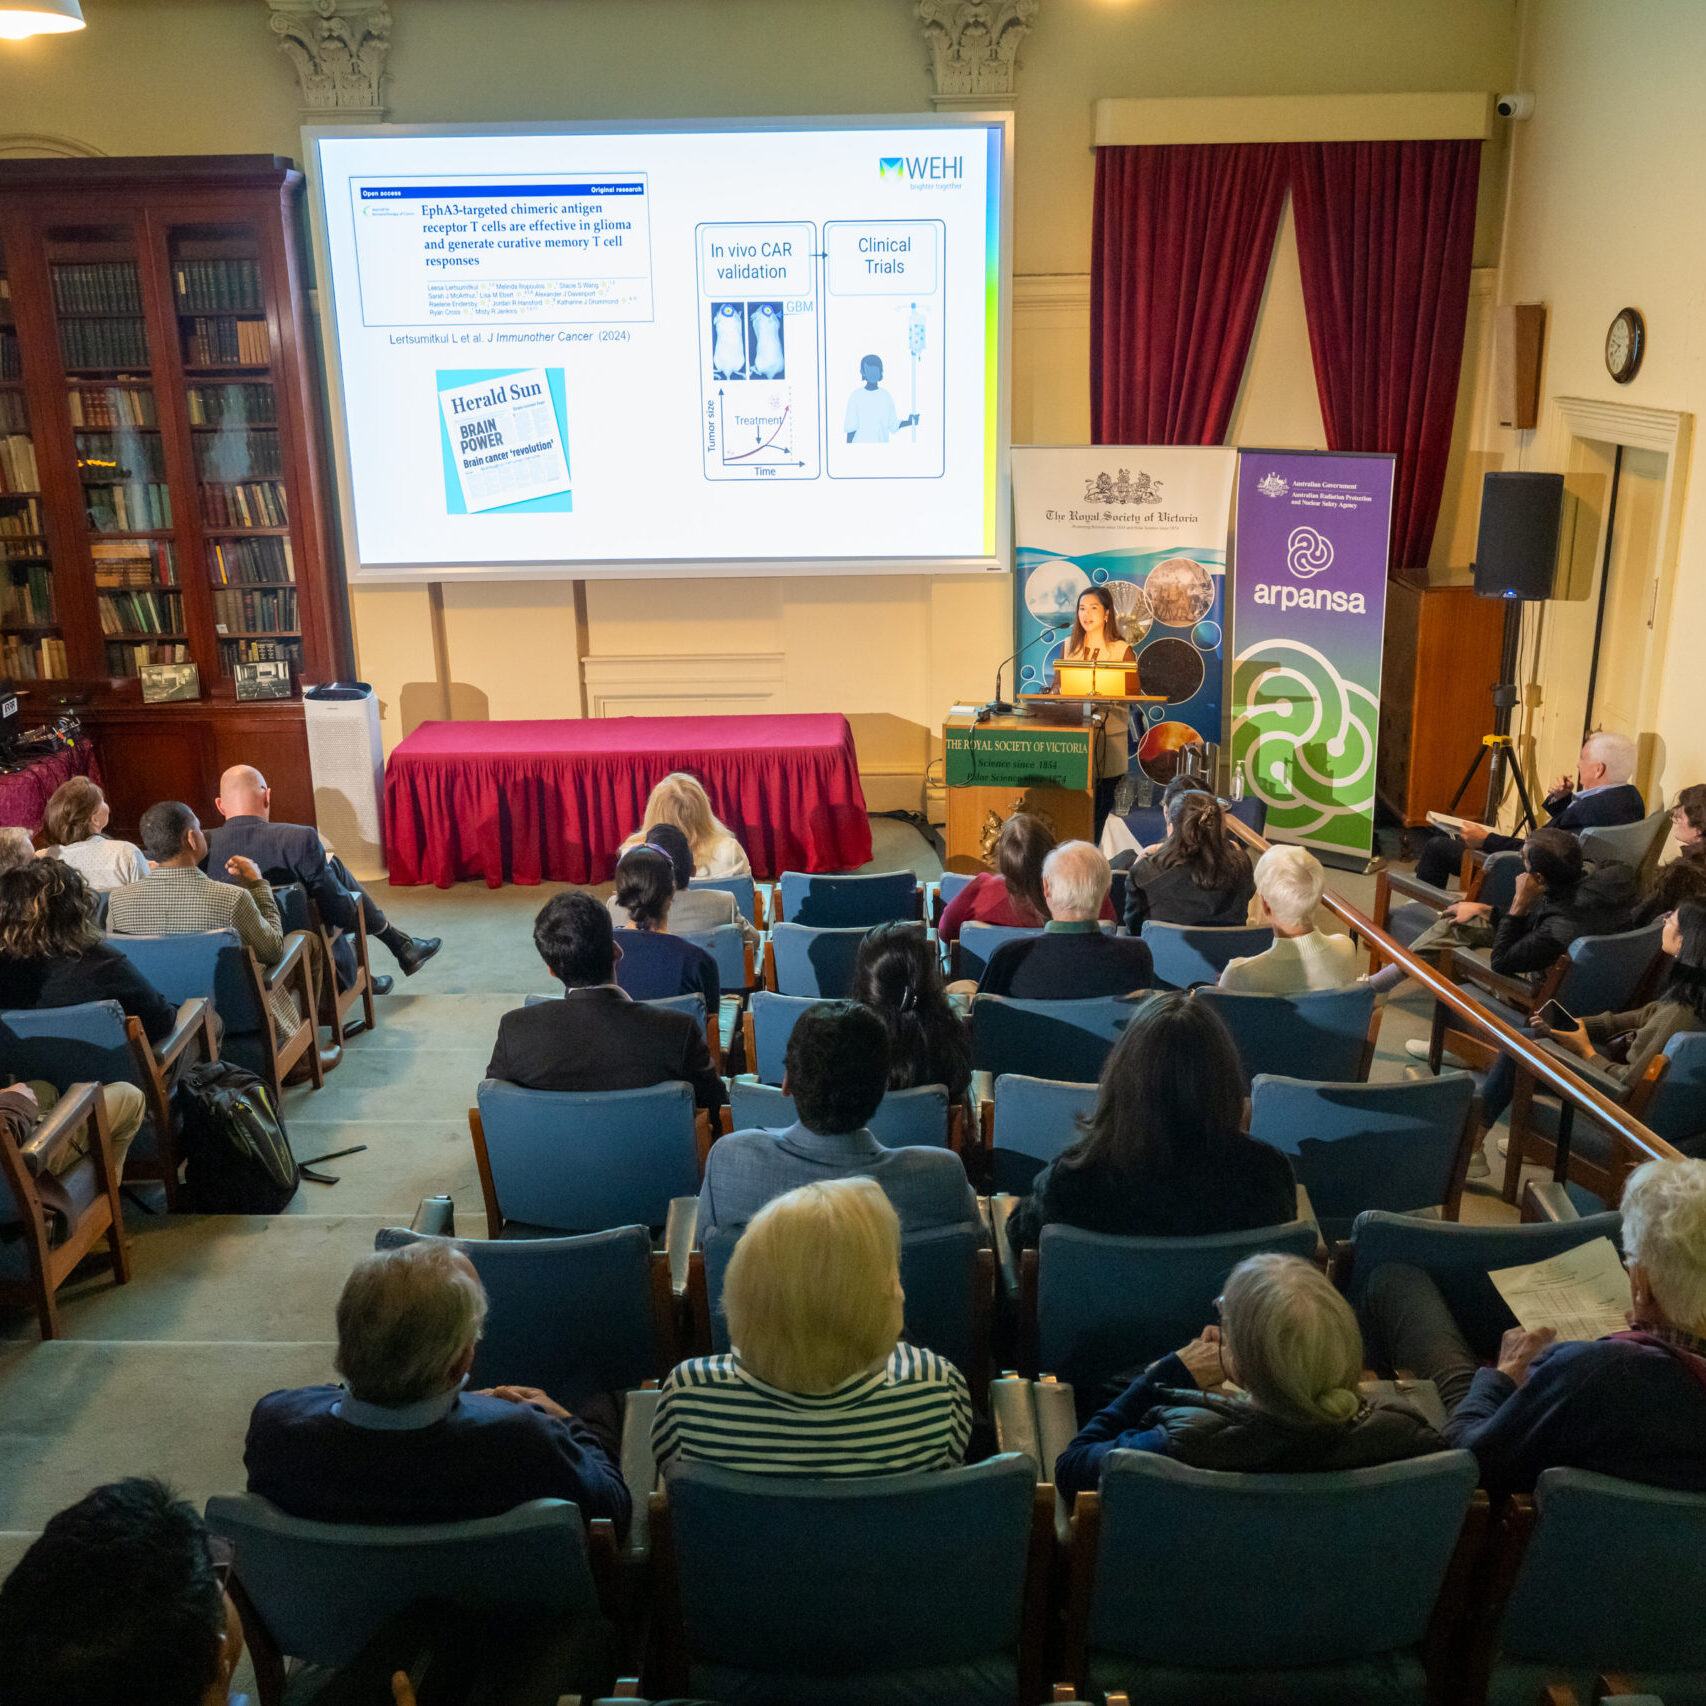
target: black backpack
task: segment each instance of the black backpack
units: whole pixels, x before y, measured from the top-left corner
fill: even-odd
[[[192,1212],[230,1214],[271,1214],[280,1212],[295,1196],[300,1175],[282,1119],[275,1109],[269,1089],[256,1074],[226,1061],[196,1064],[183,1072],[176,1089],[187,1162],[186,1205]]]

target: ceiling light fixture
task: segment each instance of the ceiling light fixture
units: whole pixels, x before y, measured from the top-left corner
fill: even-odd
[[[82,29],[85,25],[79,0],[0,0],[0,39],[19,40],[39,34],[56,34]]]

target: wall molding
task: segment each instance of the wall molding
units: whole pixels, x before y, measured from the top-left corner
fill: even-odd
[[[74,138],[40,133],[0,133],[0,157],[106,157],[104,150]]]
[[[938,110],[1003,108],[1014,105],[1020,44],[1030,32],[1041,0],[915,0],[915,13],[929,50],[934,89],[932,104]]]
[[[779,652],[709,653],[638,657],[630,655],[584,657],[581,668],[588,716],[595,717],[634,715],[746,714],[785,711],[785,653]]]
[[[1263,143],[1487,138],[1492,132],[1494,95],[1488,92],[1465,92],[1316,96],[1190,97],[1098,100],[1094,105],[1094,146],[1224,143]]]
[[[300,112],[308,122],[342,120],[381,122],[388,112],[382,95],[393,19],[386,0],[266,0],[271,13],[269,22],[279,47],[294,68],[302,98]]]
[[[1012,308],[1015,323],[1031,328],[1082,328],[1088,326],[1091,300],[1091,279],[1088,273],[1013,275]]]

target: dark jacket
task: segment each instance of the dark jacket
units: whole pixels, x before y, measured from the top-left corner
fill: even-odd
[[[1153,962],[1149,946],[1138,940],[1104,935],[1096,924],[1065,926],[1050,924],[1041,936],[1005,943],[991,956],[977,987],[980,993],[1035,999],[1078,999],[1105,996],[1119,996],[1153,986]]]
[[[416,1524],[456,1522],[494,1516],[537,1498],[559,1498],[577,1503],[585,1519],[608,1517],[625,1529],[632,1505],[619,1471],[583,1423],[548,1416],[530,1406],[465,1392],[449,1416],[423,1428],[396,1430],[358,1427],[332,1413],[344,1393],[339,1386],[320,1386],[272,1392],[254,1406],[244,1451],[249,1489],[292,1516],[323,1522]]]
[[[1241,863],[1242,875],[1229,888],[1211,889],[1199,886],[1185,863],[1160,864],[1158,852],[1138,859],[1128,871],[1124,922],[1134,936],[1147,920],[1176,925],[1207,927],[1241,927],[1247,923],[1250,903],[1255,891],[1252,866],[1246,856]]]
[[[1540,1473],[1550,1467],[1573,1467],[1675,1490],[1706,1493],[1706,1364],[1674,1348],[1617,1336],[1596,1341],[1559,1343],[1540,1353],[1521,1388],[1495,1368],[1481,1368],[1446,1428],[1447,1443],[1471,1450],[1480,1462],[1483,1486],[1491,1493],[1531,1492]]]
[[[1612,861],[1589,867],[1572,893],[1565,895],[1542,894],[1526,913],[1502,915],[1496,926],[1491,951],[1491,965],[1494,972],[1508,977],[1548,969],[1579,936],[1612,934],[1634,928],[1640,897],[1635,873],[1628,867]]]
[[[536,1090],[597,1092],[643,1088],[672,1080],[692,1083],[698,1107],[720,1108],[727,1099],[724,1085],[713,1069],[703,1029],[690,1016],[633,1002],[621,989],[607,985],[567,991],[563,998],[513,1010],[503,1016],[486,1076]]]
[[[1548,815],[1547,826],[1578,833],[1585,828],[1615,826],[1638,822],[1648,814],[1640,790],[1631,783],[1608,786],[1585,797],[1579,797],[1571,789],[1547,797],[1542,806]],[[1491,833],[1481,845],[1484,852],[1520,850],[1522,839]]]
[[[1020,1249],[1035,1246],[1043,1226],[1057,1221],[1093,1232],[1121,1236],[1187,1237],[1219,1234],[1285,1224],[1297,1219],[1296,1184],[1289,1159],[1270,1145],[1239,1132],[1213,1133],[1171,1172],[1135,1173],[1102,1165],[1073,1165],[1058,1157],[1039,1174],[1030,1193],[1015,1209],[1008,1226],[1010,1243]]]
[[[1068,1497],[1097,1486],[1107,1454],[1115,1450],[1155,1451],[1198,1468],[1228,1472],[1326,1472],[1362,1468],[1445,1450],[1445,1443],[1420,1414],[1399,1400],[1368,1404],[1348,1425],[1308,1428],[1291,1425],[1246,1401],[1199,1391],[1182,1361],[1172,1353],[1153,1364],[1124,1393],[1090,1419],[1055,1464],[1055,1485]]]
[[[720,996],[720,979],[716,961],[704,948],[681,937],[658,931],[641,931],[632,927],[618,930],[615,937],[624,954],[617,967],[618,985],[639,1001],[699,993],[704,998],[708,1015],[717,1013]]]
[[[356,927],[356,901],[333,872],[317,831],[310,826],[271,822],[257,816],[238,816],[207,832],[208,853],[204,869],[218,881],[235,882],[226,872],[226,862],[235,855],[252,859],[267,882],[278,887],[300,881],[318,907],[325,925],[352,932]]]
[[[129,958],[103,941],[78,954],[45,959],[21,959],[0,954],[0,1010],[29,1010],[57,1008],[104,1000],[116,1000],[126,1013],[139,1019],[150,1042],[157,1042],[172,1031],[177,1009],[140,973]]]

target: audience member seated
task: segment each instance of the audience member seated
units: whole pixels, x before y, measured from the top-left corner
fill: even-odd
[[[1688,901],[1706,901],[1706,785],[1696,784],[1681,789],[1670,814],[1671,830],[1678,847],[1677,857],[1658,868],[1640,910],[1639,922],[1648,923]]]
[[[0,1587],[0,1695],[8,1706],[113,1706],[120,1701],[150,1706],[223,1706],[244,1646],[237,1610],[221,1586],[204,1526],[194,1509],[157,1480],[129,1479],[99,1487],[51,1518]]]
[[[870,930],[860,945],[854,969],[853,998],[874,1012],[882,1023],[889,1041],[887,1089],[894,1091],[934,1084],[945,1085],[951,1103],[965,1103],[971,1078],[970,1047],[966,1026],[948,1001],[936,948],[916,926],[893,922]]]
[[[672,824],[686,835],[693,857],[692,875],[702,878],[750,877],[750,860],[733,833],[716,816],[704,788],[697,778],[686,772],[672,772],[659,781],[650,792],[640,828],[620,845],[620,854],[653,839],[653,831],[661,824]]]
[[[0,875],[27,867],[36,859],[37,855],[28,830],[18,827],[0,828]],[[146,872],[146,861],[141,868]]]
[[[1444,1442],[1420,1413],[1401,1399],[1366,1402],[1359,1393],[1364,1348],[1354,1311],[1322,1271],[1298,1256],[1262,1253],[1242,1260],[1230,1275],[1218,1305],[1219,1320],[1190,1344],[1152,1364],[1124,1393],[1091,1419],[1055,1463],[1055,1485],[1067,1497],[1097,1487],[1107,1453],[1117,1450],[1154,1451],[1200,1469],[1233,1472],[1324,1472],[1364,1468],[1445,1449]]]
[[[1097,1233],[1128,1236],[1199,1236],[1287,1224],[1297,1216],[1295,1179],[1286,1156],[1244,1132],[1247,1113],[1244,1076],[1232,1037],[1218,1014],[1181,991],[1154,995],[1140,1006],[1109,1055],[1083,1136],[1044,1168],[1008,1222],[1009,1239],[1017,1250],[1035,1245],[1044,1225],[1059,1222]]]
[[[1299,846],[1272,846],[1255,865],[1258,922],[1272,927],[1276,939],[1271,947],[1259,955],[1231,960],[1220,975],[1219,987],[1233,991],[1290,995],[1340,987],[1357,980],[1357,947],[1348,935],[1323,933],[1314,923],[1324,887],[1324,872],[1315,856]]]
[[[1626,735],[1600,730],[1588,736],[1580,749],[1577,778],[1562,775],[1554,779],[1544,803],[1549,826],[1574,833],[1589,827],[1621,825],[1640,821],[1646,814],[1644,799],[1630,780],[1636,770],[1636,744]],[[1516,851],[1523,843],[1517,838],[1492,832],[1472,823],[1459,835],[1435,831],[1422,849],[1415,868],[1418,879],[1443,888],[1460,872],[1466,846],[1486,852]]]
[[[45,807],[43,856],[57,858],[78,871],[96,892],[106,892],[147,877],[149,866],[140,849],[126,841],[108,838],[104,832],[111,812],[101,788],[87,776],[73,776],[57,788]]]
[[[978,873],[946,903],[937,931],[941,941],[956,941],[965,922],[976,922],[1012,928],[1042,928],[1050,917],[1042,883],[1043,864],[1056,845],[1053,831],[1041,818],[1022,810],[1014,812],[1000,828],[994,847],[995,870]],[[1101,917],[1114,920],[1113,904],[1105,901]]]
[[[1228,833],[1224,811],[1215,795],[1189,783],[1181,789],[1177,778],[1164,791],[1163,807],[1166,836],[1161,845],[1140,855],[1128,870],[1124,924],[1134,936],[1148,919],[1167,924],[1209,927],[1240,927],[1246,925],[1255,886],[1251,862],[1243,847]]]
[[[1089,842],[1073,841],[1054,847],[1043,863],[1043,890],[1050,917],[1042,936],[1007,942],[992,953],[977,987],[980,993],[1035,999],[1068,999],[1124,995],[1150,986],[1154,967],[1149,947],[1139,939],[1103,935],[1099,923],[1111,885],[1111,869],[1105,856]]]
[[[480,1392],[464,1391],[487,1310],[487,1298],[472,1265],[452,1244],[423,1241],[364,1257],[351,1271],[337,1305],[337,1370],[345,1383],[272,1392],[255,1404],[244,1449],[249,1489],[287,1513],[310,1520],[356,1523],[443,1523],[493,1516],[537,1498],[559,1498],[577,1503],[586,1519],[606,1517],[625,1527],[631,1501],[614,1459],[614,1444],[537,1389],[511,1386]]]
[[[563,998],[513,1010],[503,1016],[486,1076],[537,1090],[597,1092],[637,1089],[675,1080],[692,1084],[698,1107],[716,1109],[726,1102],[726,1091],[711,1062],[703,1027],[689,1014],[651,1007],[634,1001],[614,983],[618,951],[609,912],[590,894],[574,890],[553,896],[535,918],[534,943],[551,975],[564,985]]]
[[[235,883],[216,881],[198,868],[207,857],[208,844],[194,811],[179,801],[165,801],[148,808],[141,821],[142,842],[152,867],[146,878],[111,891],[107,926],[114,935],[174,935],[233,929],[263,967],[277,965],[284,955],[284,935],[271,886],[253,861],[242,855],[229,855],[224,871]],[[270,996],[273,1019],[287,1036],[302,1022],[292,991],[281,987]]]
[[[720,991],[717,963],[705,949],[668,932],[676,895],[674,871],[669,855],[660,848],[647,844],[623,855],[616,868],[615,889],[610,905],[613,923],[624,923],[630,930],[655,937],[656,959],[648,958],[648,967],[655,973],[655,987],[630,986],[630,993],[646,999],[696,993],[703,996],[708,1014],[717,1012]]]
[[[756,948],[762,940],[760,933],[741,911],[733,894],[722,889],[690,887],[694,874],[693,856],[684,832],[671,823],[661,823],[654,827],[647,841],[641,844],[664,854],[672,862],[675,893],[667,928],[675,935],[703,934],[724,925],[734,924],[740,927],[744,938]],[[629,927],[632,921],[614,893],[607,903],[617,928]]]
[[[241,855],[258,867],[270,885],[301,884],[315,903],[324,925],[351,934],[356,928],[358,906],[365,917],[367,934],[385,944],[406,976],[411,976],[440,950],[441,938],[414,938],[390,922],[311,826],[271,822],[270,790],[263,775],[251,766],[236,765],[223,772],[216,806],[225,821],[208,836],[207,870],[218,879],[229,872],[229,859]],[[341,988],[354,983],[357,968],[353,945],[344,936],[339,938],[332,951]],[[387,994],[393,985],[389,976],[374,974],[374,994]]]
[[[853,1476],[931,1470],[960,1462],[970,1433],[971,1409],[965,1380],[955,1367],[929,1350],[902,1344],[903,1300],[899,1274],[901,1220],[877,1183],[868,1178],[843,1178],[799,1186],[773,1199],[755,1215],[730,1258],[722,1296],[733,1352],[684,1362],[665,1378],[653,1428],[653,1447],[660,1463],[693,1458],[752,1473],[821,1476]]]
[[[1405,1264],[1385,1264],[1371,1274],[1363,1305],[1364,1327],[1386,1366],[1434,1380],[1448,1411],[1447,1443],[1474,1451],[1490,1494],[1529,1492],[1547,1467],[1572,1467],[1679,1490],[1706,1493],[1706,1160],[1651,1161],[1632,1172],[1622,1198],[1622,1241],[1630,1285],[1629,1329],[1595,1341],[1556,1342],[1552,1327],[1506,1332],[1495,1368],[1479,1367],[1431,1277]]]
[[[884,1148],[866,1128],[890,1084],[890,1046],[882,1019],[858,1002],[817,1003],[798,1018],[788,1040],[782,1089],[794,1100],[798,1122],[782,1131],[750,1130],[723,1137],[710,1149],[700,1195],[697,1222],[701,1237],[712,1227],[739,1230],[774,1198],[804,1184],[858,1175],[874,1179],[892,1202],[906,1233],[979,1221],[976,1201],[959,1157],[949,1150],[925,1147]]]

